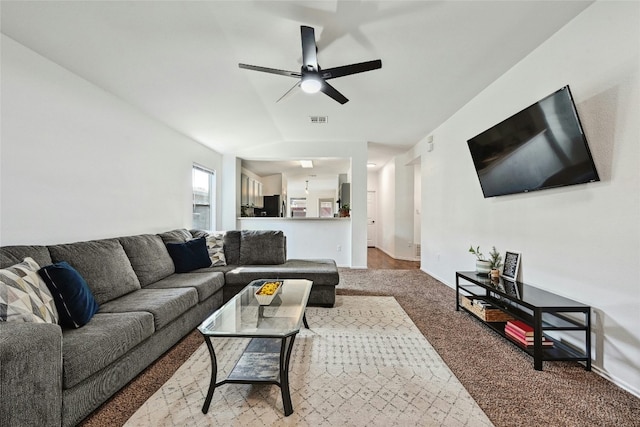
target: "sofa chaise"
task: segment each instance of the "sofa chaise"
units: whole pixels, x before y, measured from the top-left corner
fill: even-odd
[[[335,288],[340,279],[334,260],[286,260],[286,237],[279,231],[229,231],[212,239],[217,245],[207,241],[213,234],[202,231],[181,229],[159,234],[147,234],[57,245],[4,246],[0,248],[0,281],[20,263],[43,267],[37,274],[41,276],[49,267],[67,264],[84,280],[95,302],[96,311],[83,327],[62,327],[55,323],[19,321],[0,321],[0,426],[72,426],[77,424],[203,321],[207,316],[255,278],[305,278],[314,281],[309,305],[334,306]],[[210,263],[214,266],[199,265],[185,273],[182,262],[192,262],[188,252],[205,241]],[[182,251],[184,259],[176,258],[175,251]]]

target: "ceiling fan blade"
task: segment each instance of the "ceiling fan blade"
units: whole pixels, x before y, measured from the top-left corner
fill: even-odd
[[[301,26],[302,56],[303,54],[303,66],[309,70],[318,71],[317,52],[317,45],[316,45],[314,28],[307,26]]]
[[[302,77],[300,72],[289,71],[277,69],[251,65],[239,63],[239,68],[257,71],[286,76],[298,78]]]
[[[323,84],[320,90],[324,93],[332,98],[341,104],[344,104],[349,101],[348,99],[332,86],[326,82],[323,82]]]
[[[382,64],[381,60],[374,60],[365,62],[326,69],[323,69],[320,74],[323,79],[330,79],[349,75],[373,70],[381,68]]]
[[[276,101],[276,103],[288,97],[292,94],[295,93],[296,87],[297,89],[300,85],[300,82],[298,82],[284,94]]]

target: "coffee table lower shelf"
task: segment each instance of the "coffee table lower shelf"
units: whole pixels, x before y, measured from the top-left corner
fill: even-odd
[[[289,387],[288,371],[291,353],[297,332],[284,337],[268,337],[252,338],[233,368],[225,380],[217,382],[217,360],[210,336],[204,336],[211,358],[212,364],[212,371],[209,389],[202,410],[203,414],[207,414],[215,389],[225,384],[272,384],[280,387],[281,391],[285,416],[291,415],[293,411]]]

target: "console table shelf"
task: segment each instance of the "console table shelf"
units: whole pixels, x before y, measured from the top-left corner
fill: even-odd
[[[456,311],[463,309],[522,350],[534,357],[534,369],[542,371],[543,361],[576,361],[584,363],[586,371],[591,369],[591,353],[590,306],[517,281],[508,281],[501,278],[492,280],[488,276],[466,271],[468,272],[456,272]],[[507,314],[532,326],[534,331],[533,347],[524,347],[505,333],[506,322],[487,322],[461,304],[461,297],[472,299],[479,298]],[[576,346],[548,333],[557,331],[578,335],[583,345]],[[543,346],[542,339],[554,342],[552,347]]]

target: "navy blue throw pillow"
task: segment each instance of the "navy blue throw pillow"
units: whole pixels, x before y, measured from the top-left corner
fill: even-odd
[[[93,316],[98,311],[99,307],[92,293],[83,277],[71,265],[63,261],[41,268],[38,272],[51,292],[53,297],[59,314],[60,324],[64,327],[77,329],[88,323]]]
[[[211,260],[208,253],[205,236],[200,238],[193,239],[183,243],[166,243],[167,249],[174,263],[176,273],[186,273],[201,268],[205,268],[211,266]]]

